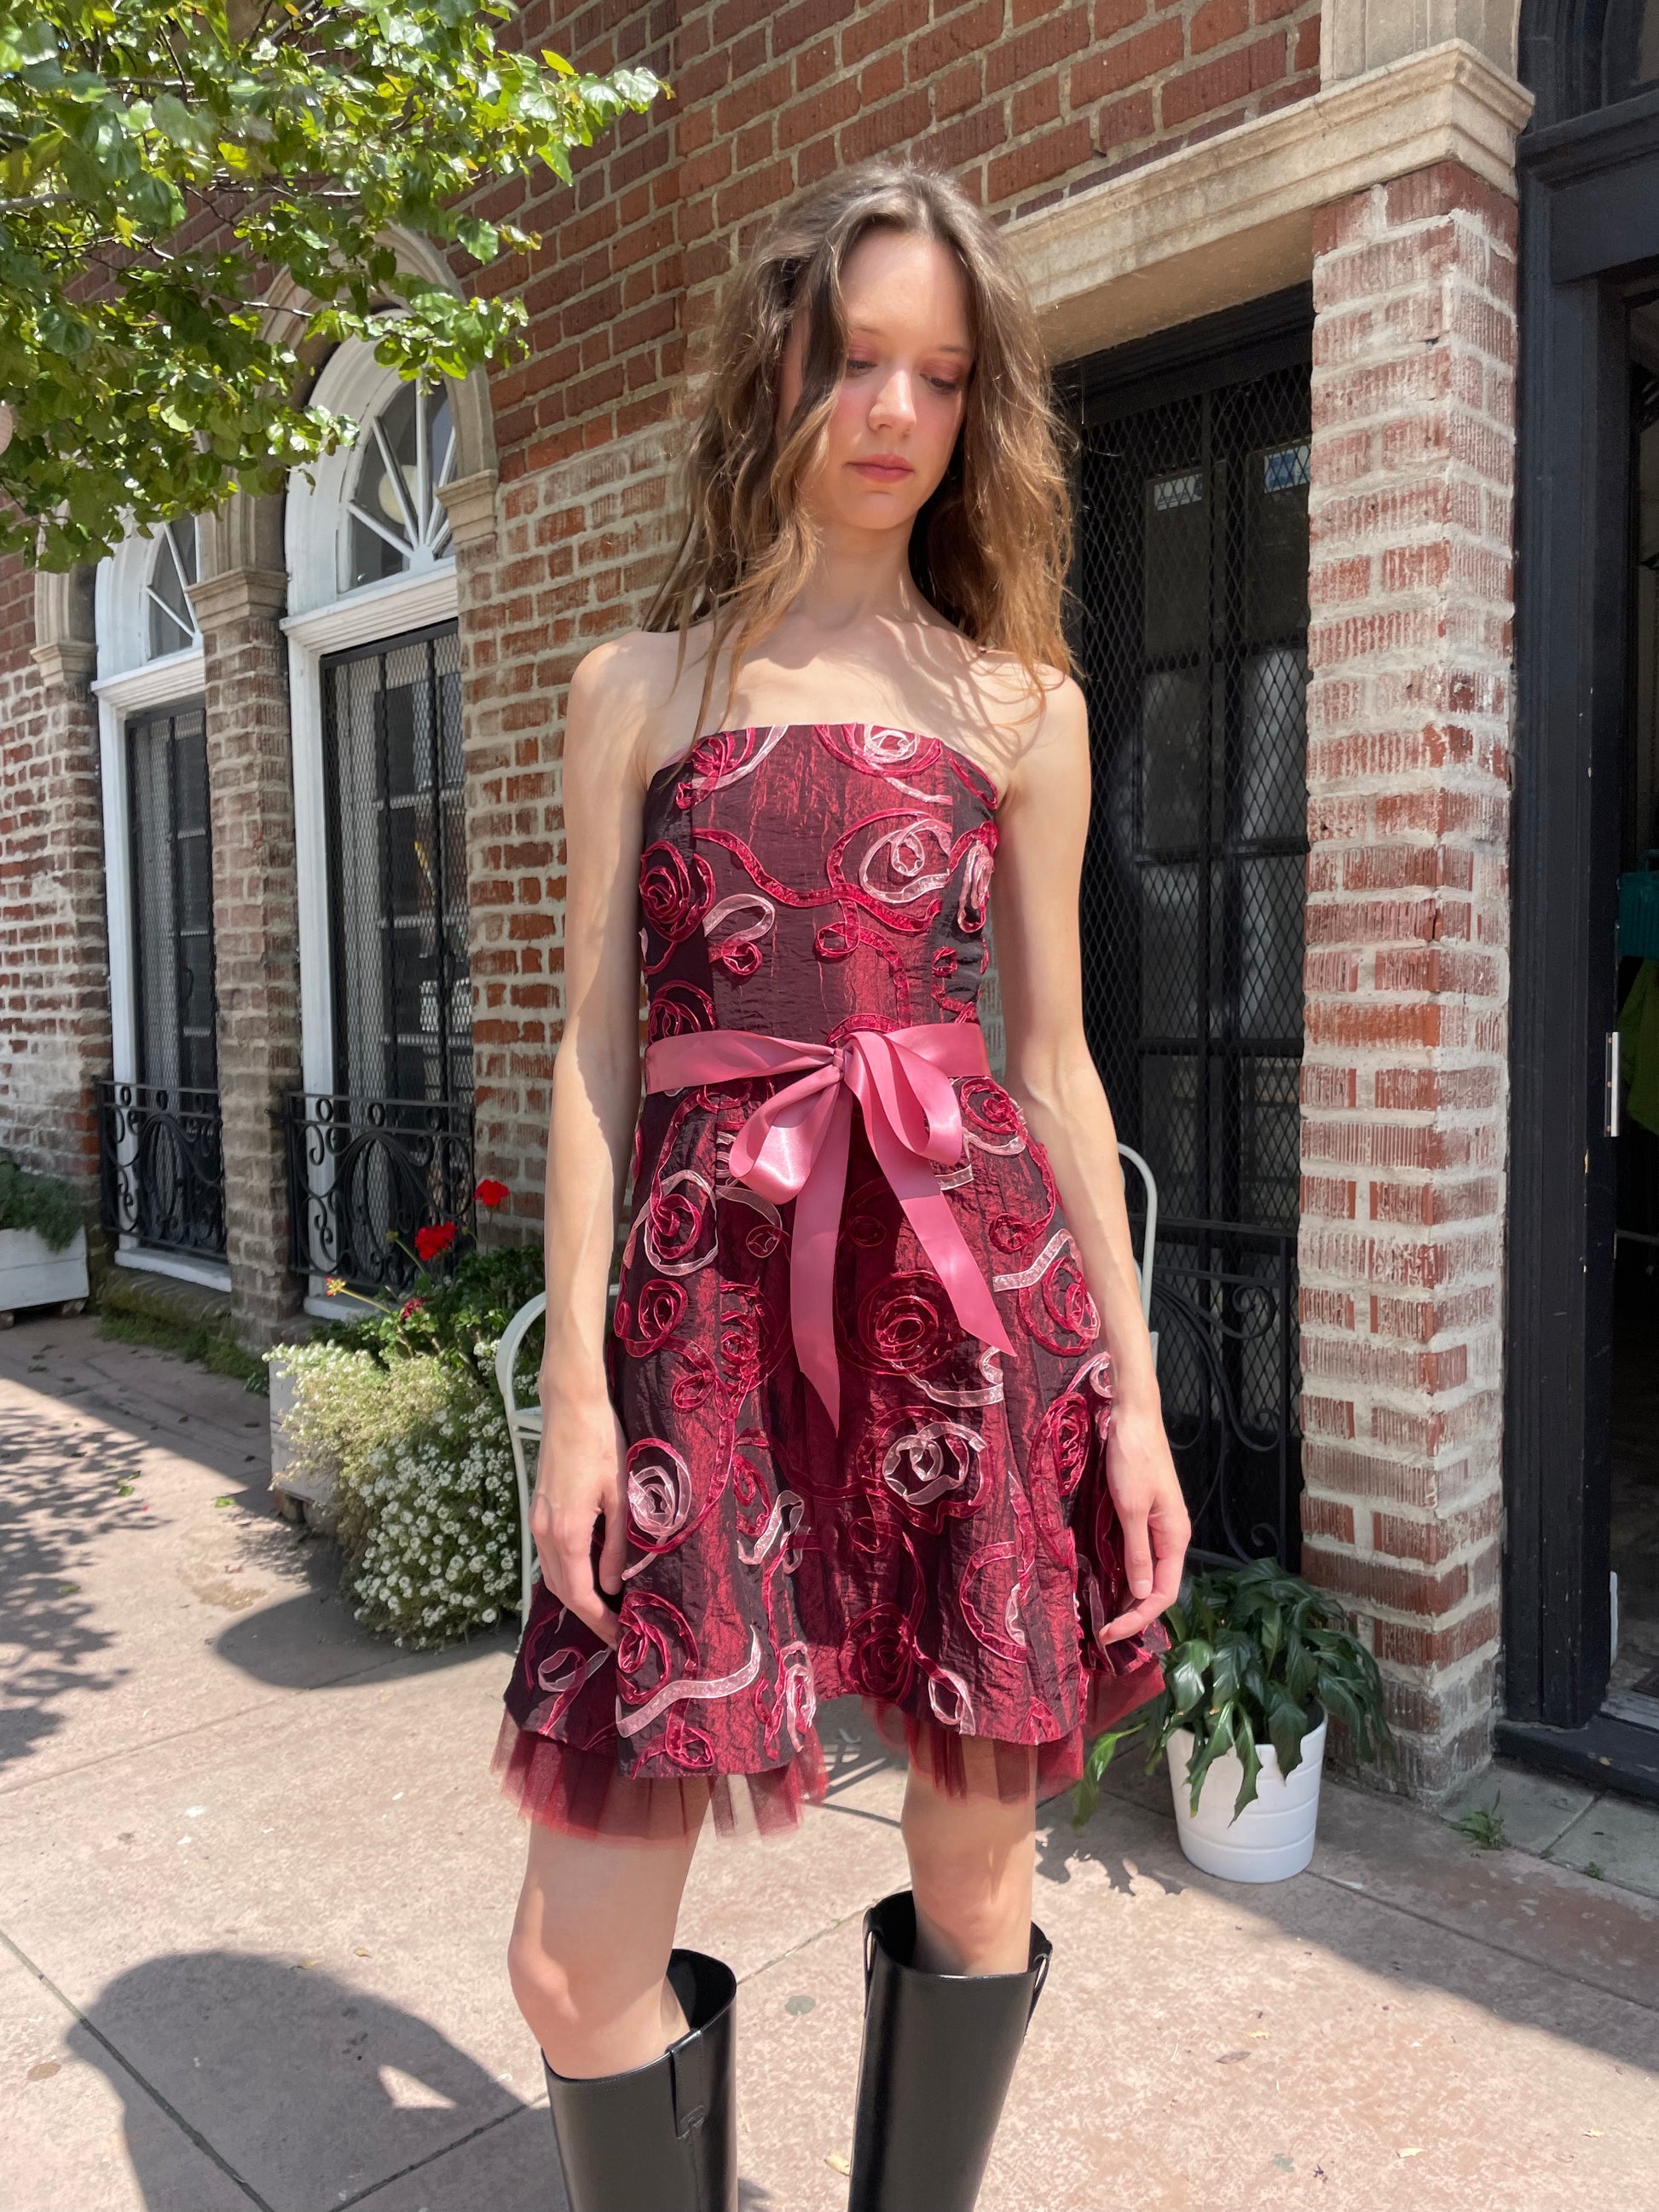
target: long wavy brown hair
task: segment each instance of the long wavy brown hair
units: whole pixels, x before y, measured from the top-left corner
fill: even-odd
[[[808,576],[817,537],[798,494],[820,459],[848,346],[841,274],[857,242],[878,226],[939,240],[954,252],[966,282],[972,357],[963,426],[944,478],[915,519],[908,550],[912,577],[930,604],[976,644],[1015,658],[1037,695],[1043,688],[1041,663],[1066,676],[1073,667],[1062,626],[1073,532],[1066,431],[1057,412],[1029,294],[1000,232],[951,178],[921,167],[881,158],[863,161],[799,195],[776,215],[723,299],[683,464],[684,533],[643,620],[647,630],[678,629],[678,683],[691,623],[713,621],[696,728],[702,731],[721,649],[732,647],[723,712],[730,709],[741,661],[780,618]],[[793,419],[780,432],[776,418],[781,359],[795,313],[804,307],[808,317],[802,393]]]

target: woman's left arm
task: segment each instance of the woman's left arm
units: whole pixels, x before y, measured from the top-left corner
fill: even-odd
[[[1041,729],[1009,780],[998,814],[999,844],[991,897],[1007,1047],[1006,1084],[1048,1156],[1060,1201],[1097,1309],[1113,1373],[1113,1412],[1108,1446],[1108,1482],[1121,1525],[1133,1607],[1107,1626],[1107,1641],[1137,1635],[1175,1601],[1191,1528],[1162,1422],[1159,1394],[1133,1257],[1114,1121],[1083,1030],[1078,897],[1090,809],[1090,766],[1085,702],[1070,679],[1048,696]]]

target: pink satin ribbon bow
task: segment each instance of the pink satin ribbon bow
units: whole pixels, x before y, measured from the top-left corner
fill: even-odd
[[[745,1120],[730,1150],[731,1175],[776,1206],[796,1200],[791,1258],[792,1325],[798,1362],[839,1430],[839,1372],[833,1318],[834,1266],[846,1182],[854,1102],[860,1108],[872,1152],[949,1296],[962,1328],[1005,1352],[1012,1349],[989,1287],[941,1191],[933,1169],[959,1164],[965,1149],[960,1109],[950,1078],[989,1074],[982,1032],[973,1024],[929,1024],[887,1032],[856,1028],[835,1046],[729,1029],[659,1038],[646,1049],[646,1085],[650,1091],[808,1071],[762,1103]]]

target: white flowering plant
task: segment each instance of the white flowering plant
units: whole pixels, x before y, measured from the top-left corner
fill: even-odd
[[[493,1370],[495,1346],[512,1315],[541,1285],[539,1248],[465,1255],[446,1281],[420,1285],[419,1295],[307,1345],[278,1348],[293,1401],[283,1420],[292,1464],[332,1481],[325,1526],[343,1550],[342,1588],[360,1621],[407,1649],[451,1644],[517,1607],[520,1594],[519,1510],[513,1458]],[[532,1395],[540,1330],[525,1347],[523,1396]]]
[[[419,1417],[398,1422],[396,1432],[369,1452],[352,1504],[356,1540],[349,1546],[348,1571],[357,1620],[402,1646],[423,1649],[453,1643],[513,1607],[519,1595],[520,1540],[517,1492],[504,1415],[452,1368],[447,1402]],[[418,1359],[399,1364],[419,1366],[438,1364]]]

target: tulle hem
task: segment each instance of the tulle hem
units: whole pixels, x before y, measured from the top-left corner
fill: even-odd
[[[826,1779],[821,1747],[811,1735],[793,1760],[778,1767],[747,1774],[688,1775],[681,1778],[630,1778],[617,1771],[613,1751],[585,1750],[521,1729],[508,1711],[503,1717],[491,1765],[505,1794],[523,1817],[565,1833],[637,1843],[678,1842],[699,1832],[712,1808],[716,1833],[725,1836],[790,1834],[799,1826],[803,1801],[823,1798]]]
[[[811,1729],[793,1760],[758,1772],[632,1778],[617,1771],[613,1748],[585,1750],[521,1728],[510,1711],[504,1713],[491,1765],[505,1794],[522,1817],[564,1833],[632,1843],[678,1843],[699,1833],[712,1808],[715,1833],[724,1838],[787,1836],[799,1828],[805,1803],[823,1802],[830,1783],[821,1746]],[[882,1742],[951,1797],[992,1797],[1004,1803],[1047,1800],[1071,1789],[1082,1776],[1087,1740],[1112,1727],[1158,1693],[1162,1683],[1161,1655],[1149,1650],[1123,1671],[1091,1671],[1084,1722],[1065,1736],[1031,1745],[968,1734],[867,1694],[860,1702]]]

